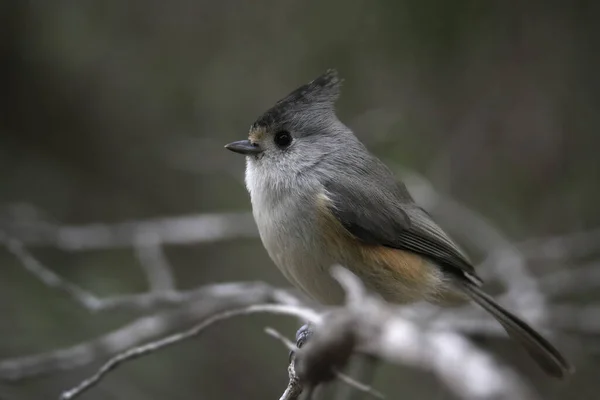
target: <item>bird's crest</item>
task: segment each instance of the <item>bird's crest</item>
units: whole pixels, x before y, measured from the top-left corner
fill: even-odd
[[[271,108],[255,121],[252,127],[257,128],[261,126],[267,126],[273,123],[288,119],[291,113],[295,113],[310,110],[319,111],[332,110],[336,101],[339,96],[340,88],[342,80],[339,77],[337,71],[333,69],[329,69],[323,74],[307,84],[301,86],[279,101]]]

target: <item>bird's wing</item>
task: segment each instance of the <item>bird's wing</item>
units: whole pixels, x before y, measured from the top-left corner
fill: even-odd
[[[350,180],[341,180],[332,180],[326,183],[327,196],[330,200],[330,211],[345,228],[349,232],[359,240],[367,244],[375,244],[410,251],[425,257],[451,272],[460,273],[479,285],[481,282],[467,256],[431,218],[425,211],[414,203],[401,183],[394,183],[394,187],[387,185],[387,189],[375,188],[366,180],[363,185],[355,184]]]

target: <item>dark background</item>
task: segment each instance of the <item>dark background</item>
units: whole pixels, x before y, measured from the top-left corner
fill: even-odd
[[[448,1],[219,1],[38,1],[4,0],[0,2],[0,214],[10,218],[23,213],[66,224],[113,223],[129,220],[213,212],[249,211],[250,202],[242,182],[244,159],[223,150],[224,143],[245,138],[250,123],[276,100],[329,68],[337,68],[345,81],[338,114],[377,155],[424,175],[438,189],[485,216],[514,241],[600,227],[599,147],[600,105],[600,49],[598,45],[598,6],[591,2]],[[297,323],[283,318],[252,317],[225,322],[200,338],[125,365],[82,399],[277,399],[286,385],[287,350],[262,333],[263,326],[276,324],[291,336]],[[122,314],[89,314],[64,294],[48,288],[30,276],[12,256],[0,248],[0,359],[32,354],[86,340],[120,326],[128,319]],[[261,280],[280,286],[287,285],[256,238],[165,248],[181,289],[214,282]],[[33,252],[56,272],[101,295],[144,291],[146,286],[132,249],[68,252],[37,246]],[[514,361],[546,399],[593,399],[598,392],[598,363],[587,353],[599,349],[594,333],[567,337],[561,347],[578,365],[579,373],[568,383],[549,382],[503,339],[479,340],[481,344]],[[450,393],[426,373],[395,366],[381,367],[374,384],[390,398],[451,399]],[[98,364],[11,384],[0,384],[0,399],[49,399],[93,372]],[[595,297],[570,295],[571,300],[582,306],[591,304]],[[531,262],[538,272],[550,266]],[[597,255],[589,254],[583,262],[593,262]],[[574,261],[559,266],[573,269]]]

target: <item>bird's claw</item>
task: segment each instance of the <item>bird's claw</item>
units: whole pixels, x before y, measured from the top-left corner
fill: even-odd
[[[309,324],[304,324],[297,330],[295,338],[296,338],[296,347],[299,349],[309,340],[313,333]],[[291,350],[289,356],[289,361],[291,362],[293,355],[294,357],[295,351]]]

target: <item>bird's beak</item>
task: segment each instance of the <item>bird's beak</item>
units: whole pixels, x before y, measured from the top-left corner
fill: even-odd
[[[240,154],[249,155],[257,155],[263,151],[258,144],[254,144],[249,140],[242,140],[227,144],[225,147],[227,149]]]

